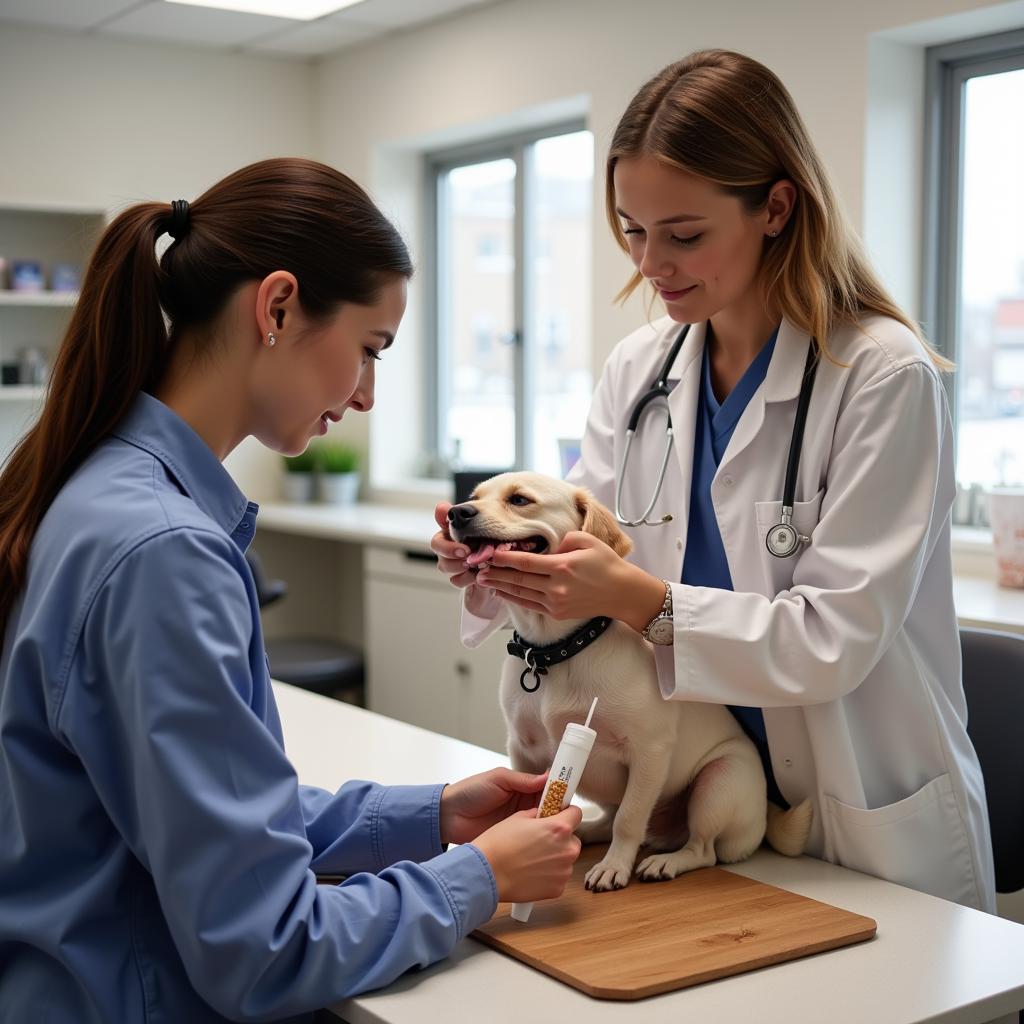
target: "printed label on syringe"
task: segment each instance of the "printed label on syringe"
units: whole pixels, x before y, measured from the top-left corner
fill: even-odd
[[[542,818],[554,815],[560,812],[563,800],[568,788],[568,782],[560,780],[550,780],[546,793],[538,811],[538,817]]]

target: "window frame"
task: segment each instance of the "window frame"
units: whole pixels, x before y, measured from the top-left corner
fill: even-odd
[[[958,279],[962,246],[962,194],[964,163],[964,123],[963,116],[964,84],[971,78],[1024,69],[1024,28],[931,47],[926,50],[925,122],[924,150],[925,158],[923,245],[921,310],[930,342],[947,358],[956,362],[961,325],[961,306]],[[958,449],[958,409],[955,373],[944,377],[954,430],[954,449]]]
[[[514,407],[516,429],[514,470],[530,464],[533,454],[533,439],[527,412],[532,406],[531,387],[535,344],[530,335],[533,299],[527,270],[532,264],[533,241],[527,227],[533,175],[531,146],[541,140],[591,129],[584,118],[577,117],[427,153],[424,158],[425,213],[424,238],[428,258],[425,276],[425,327],[427,366],[424,436],[432,463],[439,466],[449,455],[443,448],[441,409],[451,403],[440,367],[450,364],[451,357],[443,340],[446,334],[443,325],[446,314],[443,299],[447,293],[447,242],[444,229],[446,212],[442,184],[444,175],[460,166],[500,159],[512,159],[515,165],[513,245],[513,328],[512,332]]]

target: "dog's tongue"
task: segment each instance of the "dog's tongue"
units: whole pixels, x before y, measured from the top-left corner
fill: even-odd
[[[495,544],[487,542],[483,544],[477,551],[471,552],[464,562],[468,566],[476,566],[488,560],[493,556],[495,549]]]

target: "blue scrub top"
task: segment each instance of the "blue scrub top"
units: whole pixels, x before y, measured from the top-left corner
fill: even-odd
[[[737,424],[750,399],[763,382],[774,351],[778,331],[776,329],[722,404],[718,402],[712,386],[707,343],[703,353],[695,429],[693,469],[686,550],[683,563],[682,582],[687,585],[732,590],[733,584],[711,497],[711,484]],[[784,809],[789,807],[778,788],[771,766],[762,711],[758,708],[728,706],[757,747],[763,763],[767,781],[769,798]]]
[[[299,784],[287,758],[265,658],[255,586],[243,555],[254,533],[257,512],[198,434],[158,399],[143,393],[122,425],[89,456],[53,501],[32,543],[27,583],[9,619],[0,656],[0,1024],[44,1020],[53,1024],[156,1021],[208,1024],[229,1020],[309,1021],[315,1008],[390,982],[409,968],[435,962],[493,913],[498,899],[493,875],[481,852],[468,843],[443,853],[439,833],[440,785],[385,787],[362,781],[347,782],[335,793]],[[314,872],[351,876],[341,885],[318,885]]]

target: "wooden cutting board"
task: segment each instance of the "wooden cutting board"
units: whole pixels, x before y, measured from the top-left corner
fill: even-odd
[[[634,879],[624,890],[595,894],[584,889],[584,873],[603,855],[606,845],[585,846],[563,898],[536,903],[529,923],[518,923],[509,917],[510,904],[502,903],[492,920],[471,934],[476,938],[594,997],[618,1000],[639,999],[870,939],[876,932],[876,921],[716,867],[697,870],[667,882],[643,883]]]

